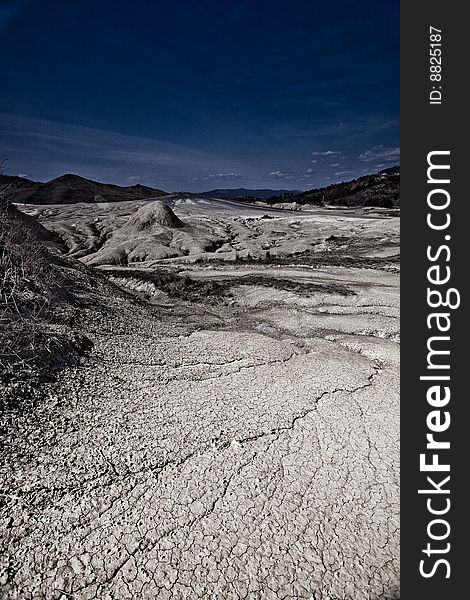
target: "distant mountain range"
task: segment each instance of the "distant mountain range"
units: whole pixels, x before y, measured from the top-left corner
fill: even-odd
[[[150,197],[159,197],[166,194],[161,190],[139,185],[124,187],[116,185],[101,183],[72,174],[66,174],[45,183],[31,181],[22,177],[0,175],[0,186],[8,185],[7,197],[11,202],[31,204],[68,204],[80,202],[113,202],[137,200]]]
[[[399,206],[400,198],[400,167],[392,167],[371,175],[364,176],[351,181],[334,184],[324,188],[318,188],[303,192],[294,190],[250,189],[245,188],[225,189],[216,189],[192,195],[214,198],[235,199],[242,202],[261,201],[271,205],[282,204],[315,205],[372,206],[389,208]],[[45,183],[31,181],[21,177],[0,175],[0,187],[7,186],[6,198],[12,202],[30,204],[69,204],[81,202],[115,202],[139,200],[164,196],[168,192],[138,184],[133,186],[124,187],[112,184],[101,183],[71,174],[67,174]]]
[[[215,189],[200,193],[200,195],[213,198],[249,198],[264,199],[276,196],[290,195],[303,193],[299,190],[286,190],[282,189],[278,190],[268,189],[259,189],[237,188],[232,189],[228,188],[229,189]]]

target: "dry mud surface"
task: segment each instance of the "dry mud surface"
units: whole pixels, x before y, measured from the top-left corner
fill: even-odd
[[[296,218],[303,236],[294,234],[299,245],[310,234],[324,264],[198,263],[177,256],[164,264],[197,281],[216,281],[225,294],[190,301],[147,286],[148,306],[109,296],[100,309],[90,306],[82,312],[94,349],[81,365],[61,372],[55,382],[43,384],[43,396],[5,414],[2,474],[2,598],[34,599],[250,599],[370,600],[399,598],[398,582],[399,510],[398,284],[397,263],[363,264],[360,259],[391,256],[397,252],[397,219],[383,216],[307,215]],[[326,263],[324,239],[347,228],[358,233],[348,246],[348,266]],[[297,232],[288,225],[292,215],[272,213],[271,242],[275,246],[273,231]],[[217,228],[225,215],[200,212]],[[128,279],[125,285],[141,292],[143,284]],[[183,220],[189,215],[175,210]],[[382,248],[376,239],[387,240]]]

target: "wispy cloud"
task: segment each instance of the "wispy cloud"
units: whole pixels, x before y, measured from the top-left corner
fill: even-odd
[[[294,179],[294,177],[291,173],[287,172],[283,172],[279,170],[278,170],[267,173],[269,176],[277,178],[290,179]]]
[[[400,154],[400,147],[387,147],[380,145],[367,150],[359,155],[359,160],[366,162],[380,161],[393,162],[399,160]]]
[[[314,147],[327,149],[311,152],[312,143],[301,141],[305,146],[299,159],[295,154],[287,157],[278,149],[284,147],[287,139],[298,139],[287,134],[283,145],[278,143],[276,155],[271,156],[271,144],[266,144],[265,152],[225,154],[220,147],[204,150],[196,143],[173,143],[153,137],[141,137],[108,130],[17,115],[0,113],[0,136],[2,140],[2,155],[9,159],[10,173],[27,173],[30,179],[45,181],[66,173],[75,173],[92,179],[125,185],[140,183],[170,191],[175,190],[201,191],[218,182],[226,182],[231,187],[271,187],[274,181],[284,181],[296,186],[313,185],[319,186],[325,181],[324,174],[333,175],[334,170],[351,169],[351,176],[359,176],[361,167],[378,171],[377,165],[387,165],[398,160],[399,148],[392,145],[370,145],[359,155],[359,150],[337,150],[328,142],[317,141]],[[299,169],[306,157],[307,164]]]
[[[210,174],[209,173],[208,178],[227,178],[231,179],[232,178],[236,178],[240,176],[238,173],[232,172],[230,173],[222,173]]]
[[[338,155],[342,153],[342,151],[337,151],[328,150],[324,151],[316,151],[312,152],[312,155],[315,156],[327,156]]]
[[[241,174],[234,172],[227,173],[212,173],[205,175],[192,177],[193,181],[202,181],[219,180],[217,179],[224,180],[229,180],[242,178]],[[248,179],[247,177],[243,177],[244,180]]]
[[[32,179],[47,180],[68,172],[103,181],[125,184],[141,182],[166,189],[181,189],[182,181],[190,181],[200,177],[200,173],[209,173],[206,178],[235,179],[239,176],[228,161],[208,152],[180,144],[176,144],[156,139],[131,136],[116,132],[58,122],[5,114],[0,114],[0,135],[2,139],[2,154],[8,158],[12,170],[27,172]]]

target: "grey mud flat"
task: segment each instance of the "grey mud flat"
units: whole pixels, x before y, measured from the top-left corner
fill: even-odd
[[[399,434],[398,273],[384,270],[335,267],[316,268],[243,265],[243,275],[263,275],[318,284],[333,283],[350,288],[352,295],[318,291],[302,294],[233,277],[227,282],[226,267],[211,267],[210,278],[224,277],[232,295],[218,303],[195,304],[158,297],[149,309],[110,297],[100,319],[91,316],[88,334],[96,345],[80,366],[63,370],[55,382],[43,384],[44,396],[29,410],[12,410],[8,418],[2,474],[2,599],[162,599],[273,600],[277,599],[368,600],[399,598]],[[206,277],[205,268],[188,264],[186,273],[195,278]]]

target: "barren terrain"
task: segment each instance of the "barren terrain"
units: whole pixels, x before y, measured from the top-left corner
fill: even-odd
[[[20,207],[57,235],[63,252],[99,269],[110,281],[99,300],[82,297],[79,328],[95,345],[77,366],[65,368],[36,392],[13,403],[4,415],[2,476],[3,598],[34,599],[249,599],[369,600],[398,598],[399,496],[399,361],[398,215],[381,209],[320,209],[291,212],[174,194],[158,201]]]

